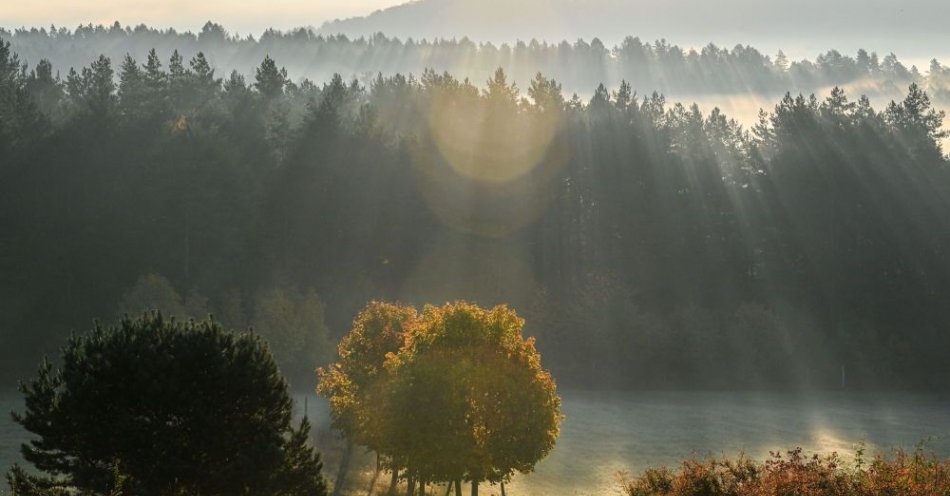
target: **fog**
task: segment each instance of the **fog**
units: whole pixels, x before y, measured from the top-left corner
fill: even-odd
[[[268,29],[289,29],[304,26],[318,26],[327,21],[369,14],[375,10],[396,5],[399,0],[356,0],[334,1],[278,0],[210,0],[199,2],[180,0],[148,0],[131,2],[120,0],[86,1],[60,0],[38,0],[29,2],[7,2],[0,17],[0,27],[11,29],[27,26],[63,26],[71,28],[89,23],[110,25],[116,21],[126,24],[136,25],[141,23],[184,31],[198,31],[205,22],[212,19],[227,25],[236,33],[256,36]]]
[[[923,66],[932,57],[945,58],[950,52],[950,32],[945,24],[950,12],[950,4],[939,0],[894,1],[890,0],[780,1],[731,0],[712,2],[697,0],[648,1],[598,0],[533,0],[514,2],[495,0],[472,2],[461,0],[421,0],[362,17],[323,25],[320,32],[368,36],[380,31],[392,36],[420,38],[455,38],[466,36],[479,41],[510,42],[534,39],[550,41],[599,38],[606,44],[619,43],[625,36],[634,35],[647,39],[665,39],[684,46],[698,48],[710,42],[730,47],[736,44],[751,44],[772,55],[780,49],[793,58],[809,58],[830,48],[852,53],[859,48],[886,53],[893,51],[907,61]]]
[[[857,449],[888,451],[895,448],[912,449],[935,432],[946,432],[945,412],[950,405],[950,399],[917,394],[841,394],[827,393],[808,395],[765,393],[680,392],[662,393],[618,393],[569,390],[562,392],[566,417],[558,448],[530,474],[514,476],[507,489],[513,494],[555,494],[601,496],[617,495],[617,472],[637,473],[655,466],[677,466],[683,458],[694,456],[735,456],[742,452],[761,460],[790,446],[799,446],[812,453],[839,454],[850,464]],[[324,450],[327,472],[335,475],[340,463],[339,442],[331,431],[329,409],[325,401],[309,399],[307,413],[318,429],[316,438]],[[365,494],[376,462],[371,454],[357,453],[344,494]],[[13,445],[25,441],[25,433],[6,419],[0,419],[0,467],[19,460]],[[950,457],[950,441],[943,435],[926,443],[926,450]],[[18,408],[15,400],[0,393],[0,409]],[[296,415],[303,416],[305,397],[297,395]],[[377,491],[385,488],[383,481],[377,481]],[[497,486],[488,489],[490,494],[498,494]]]
[[[346,34],[352,37],[371,36],[378,32],[401,38],[423,39],[468,37],[479,42],[510,43],[535,39],[556,43],[563,40],[600,38],[606,45],[619,44],[628,34],[648,40],[665,39],[681,46],[698,49],[710,42],[729,48],[737,44],[753,45],[771,56],[781,49],[792,59],[812,58],[831,48],[850,54],[862,48],[884,54],[894,52],[906,63],[924,69],[931,58],[950,59],[950,30],[946,29],[950,6],[939,0],[915,0],[900,2],[887,0],[783,1],[730,0],[715,2],[695,0],[652,1],[592,0],[532,0],[513,2],[498,0],[424,0],[404,3],[397,0],[327,1],[323,2],[244,0],[237,2],[76,2],[60,0],[47,0],[40,2],[19,2],[5,7],[0,26],[10,31],[23,27],[74,27],[90,23],[110,25],[117,20],[125,25],[145,24],[154,27],[196,32],[209,20],[218,22],[237,35],[258,37],[268,29],[287,30],[309,26],[325,34]]]
[[[26,411],[0,423],[0,469],[23,461],[52,476],[47,480],[13,468],[8,480],[15,495],[40,482],[70,495],[114,483],[121,494],[232,494],[225,472],[270,485],[286,469],[320,496],[325,475],[339,496],[382,490],[381,466],[413,484],[506,481],[512,494],[663,495],[615,481],[618,470],[637,476],[658,465],[717,468],[706,456],[752,456],[758,477],[810,474],[872,489],[893,470],[907,489],[950,467],[946,435],[950,364],[950,134],[944,110],[950,108],[950,2],[806,1],[420,0],[406,4],[243,0],[229,3],[25,3],[6,10],[0,26],[0,409]],[[259,474],[236,469],[226,440],[273,457]],[[165,453],[185,454],[187,477],[163,472]],[[263,417],[274,450],[247,441],[266,438],[241,423]],[[771,453],[798,448],[829,458],[775,459]],[[169,450],[141,450],[160,426]],[[316,431],[300,420],[302,404]],[[867,470],[865,454],[882,456]]]

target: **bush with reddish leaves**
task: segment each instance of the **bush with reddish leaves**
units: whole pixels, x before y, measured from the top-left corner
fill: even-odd
[[[622,493],[628,496],[875,496],[879,495],[900,496],[950,495],[950,460],[942,460],[918,450],[911,455],[899,449],[891,458],[877,454],[869,464],[863,459],[863,450],[859,450],[853,464],[845,464],[837,454],[805,456],[800,448],[784,454],[774,452],[764,463],[757,463],[742,455],[735,459],[715,458],[684,461],[678,471],[665,468],[648,470],[634,480],[622,473],[618,477]]]

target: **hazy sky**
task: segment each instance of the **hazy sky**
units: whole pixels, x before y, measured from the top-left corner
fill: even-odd
[[[48,26],[52,24],[73,28],[80,24],[110,24],[117,20],[124,25],[136,25],[142,23],[156,27],[173,27],[179,30],[198,31],[206,21],[212,20],[225,26],[229,31],[257,35],[269,27],[281,29],[303,26],[318,26],[327,20],[367,14],[377,9],[403,3],[399,0],[100,0],[94,1],[72,0],[9,0],[0,9],[0,25],[7,28]]]

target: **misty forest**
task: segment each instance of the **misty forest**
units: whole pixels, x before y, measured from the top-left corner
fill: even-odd
[[[0,30],[0,386],[20,434],[0,434],[0,455],[12,495],[178,495],[463,494],[508,494],[747,495],[946,494],[950,489],[950,446],[944,438],[909,451],[915,442],[947,434],[950,318],[950,161],[945,150],[944,106],[950,101],[950,69],[934,58],[929,68],[906,67],[894,54],[826,52],[809,61],[766,55],[751,46],[687,48],[630,37],[610,48],[600,41],[492,43],[459,39],[420,40],[269,30],[258,38],[233,36],[213,22],[197,33],[116,25]],[[575,429],[602,400],[634,431],[640,417],[662,424],[663,408],[692,409],[688,394],[720,422],[760,401],[796,431],[795,407],[768,398],[806,397],[870,413],[861,398],[899,393],[896,404],[919,406],[916,438],[874,436],[888,427],[867,418],[858,433],[823,436],[803,453],[794,434],[772,440],[797,444],[750,445],[745,430],[658,432],[656,442],[684,447],[651,459],[638,447],[613,450]],[[770,101],[752,118],[694,102],[718,95]],[[565,446],[589,443],[558,459],[559,433]],[[600,467],[575,473],[585,456]]]
[[[787,91],[809,93],[829,90],[834,86],[851,87],[871,97],[892,96],[905,91],[908,84],[917,83],[939,102],[950,102],[950,68],[934,57],[925,68],[904,62],[892,52],[880,54],[861,48],[851,55],[832,48],[811,59],[796,60],[781,51],[769,55],[748,44],[725,47],[710,43],[699,48],[687,48],[670,43],[667,39],[649,40],[630,35],[613,45],[597,39],[553,42],[534,40],[509,43],[476,42],[466,37],[426,39],[400,38],[378,32],[371,36],[347,36],[302,28],[286,31],[267,29],[259,37],[231,34],[220,24],[207,22],[198,33],[156,29],[144,25],[124,26],[117,22],[113,26],[85,25],[72,30],[57,26],[0,31],[21,59],[37,62],[45,59],[64,72],[80,61],[90,63],[103,53],[117,63],[128,53],[143,60],[152,48],[166,56],[177,50],[187,60],[201,52],[218,66],[250,75],[266,55],[278,60],[296,81],[305,78],[323,83],[335,74],[354,75],[365,87],[380,73],[386,76],[420,74],[427,69],[448,73],[459,79],[469,78],[478,86],[498,68],[504,69],[509,79],[525,88],[538,72],[558,81],[566,93],[590,96],[599,83],[615,89],[623,80],[642,92],[658,91],[669,97],[738,96],[759,95],[779,98]]]

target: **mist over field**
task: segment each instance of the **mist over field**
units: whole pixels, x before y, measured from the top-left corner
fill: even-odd
[[[52,0],[0,11],[0,409],[14,413],[0,422],[0,462],[11,494],[346,496],[360,494],[575,494],[645,496],[743,496],[950,495],[950,215],[950,47],[950,4],[931,0],[818,2],[554,0],[443,0],[339,2],[68,2]]]

